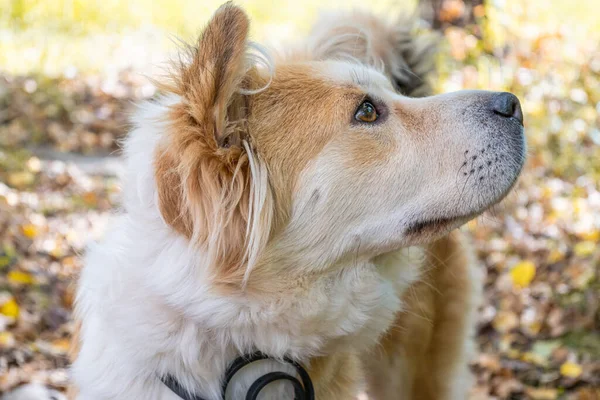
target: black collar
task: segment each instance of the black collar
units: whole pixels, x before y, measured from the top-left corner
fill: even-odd
[[[295,361],[285,357],[283,361],[293,366],[296,370],[301,379],[301,383],[296,377],[284,372],[273,372],[265,374],[256,380],[250,387],[247,393],[245,400],[256,400],[258,395],[263,388],[270,383],[279,380],[288,380],[293,385],[295,395],[293,400],[314,400],[315,397],[313,385],[309,375],[301,364]],[[273,358],[259,352],[238,357],[229,367],[226,372],[221,391],[223,400],[224,400],[227,387],[234,375],[243,367],[256,361]],[[180,385],[170,374],[161,378],[162,382],[173,392],[184,400],[206,400],[198,396],[191,394]]]

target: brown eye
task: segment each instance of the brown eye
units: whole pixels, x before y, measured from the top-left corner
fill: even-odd
[[[379,116],[375,107],[370,101],[366,100],[358,107],[355,115],[355,119],[362,122],[369,123],[375,122]]]

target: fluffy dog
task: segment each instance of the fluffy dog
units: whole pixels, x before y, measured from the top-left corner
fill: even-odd
[[[163,381],[168,375],[189,395],[208,400],[245,398],[249,386],[265,373],[277,371],[295,375],[292,365],[277,360],[292,359],[307,367],[318,400],[345,400],[367,395],[370,399],[464,399],[469,385],[467,362],[480,284],[471,254],[455,229],[502,199],[512,187],[522,168],[525,150],[522,113],[515,95],[471,90],[426,98],[431,47],[410,35],[409,23],[391,25],[371,15],[347,14],[324,17],[303,43],[278,56],[248,42],[249,20],[243,10],[228,3],[217,10],[196,44],[186,49],[169,78],[158,81],[164,96],[139,106],[134,118],[135,127],[125,142],[124,210],[102,242],[90,248],[79,282],[75,313],[79,328],[75,340],[72,397],[81,400],[181,400]],[[245,366],[221,393],[225,372],[235,358],[258,351],[271,358]],[[260,390],[259,399],[293,399],[293,384],[279,380]]]

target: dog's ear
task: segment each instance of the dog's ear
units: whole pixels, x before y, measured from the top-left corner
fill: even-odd
[[[167,132],[155,155],[155,173],[158,195],[158,205],[165,222],[196,244],[200,245],[209,267],[214,269],[215,279],[222,282],[239,283],[241,277],[247,277],[248,267],[268,238],[270,222],[268,210],[268,184],[266,180],[266,168],[258,156],[252,154],[251,144],[246,140],[244,96],[238,92],[246,74],[246,52],[249,21],[243,10],[228,3],[217,11],[201,35],[197,44],[187,49],[188,57],[178,64],[167,90],[179,96],[179,101],[171,107],[167,117]]]
[[[232,118],[239,117],[239,96],[237,92],[245,73],[246,64],[245,59],[249,26],[249,19],[241,8],[234,6],[229,2],[218,9],[201,35],[196,46],[188,47],[186,56],[180,63],[174,79],[177,91],[187,103],[189,114],[197,123],[205,127],[212,127],[216,144],[220,147],[228,147],[235,144],[241,145],[238,133],[228,125]]]

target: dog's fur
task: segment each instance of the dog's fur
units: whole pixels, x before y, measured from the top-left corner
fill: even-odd
[[[79,327],[75,342],[72,397],[81,400],[121,399],[178,400],[158,378],[169,373],[192,393],[211,400],[221,399],[221,380],[229,363],[237,356],[258,350],[278,359],[288,355],[306,365],[315,385],[317,399],[336,400],[356,398],[363,390],[372,399],[461,399],[468,387],[467,359],[480,283],[472,255],[458,233],[447,234],[501,199],[516,180],[523,162],[522,126],[488,110],[492,92],[465,92],[421,98],[428,93],[425,77],[430,69],[430,46],[411,36],[409,25],[391,25],[363,13],[324,18],[304,43],[270,60],[263,51],[248,58],[248,18],[240,8],[227,4],[216,12],[195,46],[189,47],[168,80],[159,81],[165,97],[141,105],[134,118],[135,126],[125,143],[124,211],[103,241],[90,249],[80,280],[75,313]],[[263,361],[242,370],[231,383],[226,398],[239,400],[256,377],[273,370],[294,371],[274,361]],[[354,119],[355,111],[367,94],[378,109],[379,119],[371,125]],[[261,399],[293,399],[289,385],[275,382],[261,392]]]

